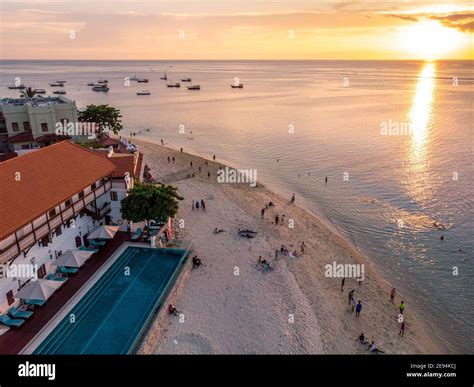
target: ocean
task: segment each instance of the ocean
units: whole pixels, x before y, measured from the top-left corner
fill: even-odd
[[[159,143],[162,138],[166,144],[208,157],[215,154],[218,160],[236,167],[257,170],[259,180],[271,189],[288,197],[294,192],[298,203],[314,213],[370,258],[390,283],[405,294],[408,307],[414,307],[452,353],[474,353],[473,174],[473,103],[474,67],[471,61],[138,61],[1,61],[1,97],[18,96],[18,91],[5,88],[18,76],[25,85],[52,91],[47,83],[60,79],[66,80],[67,97],[76,101],[79,109],[91,104],[108,104],[121,109],[125,136],[134,131],[141,138]],[[167,88],[161,77],[165,71],[173,82],[187,76],[202,87],[200,91],[189,91],[182,82],[181,88]],[[94,92],[85,84],[108,78],[110,90],[107,94]],[[133,75],[149,78],[149,84],[126,81]],[[236,81],[244,84],[243,89],[233,89],[229,86]],[[136,91],[150,90],[151,96],[137,96]]]

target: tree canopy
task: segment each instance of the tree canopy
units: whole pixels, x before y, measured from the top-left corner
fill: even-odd
[[[163,185],[157,186],[152,184],[137,182],[133,188],[129,190],[128,194],[121,202],[121,209],[123,218],[133,222],[139,222],[146,221],[147,223],[151,220],[163,223],[167,221],[169,217],[174,217],[179,209],[179,201],[184,199],[178,193],[177,188],[170,185]]]
[[[109,130],[116,134],[123,128],[121,118],[120,110],[110,106],[106,104],[100,105],[88,105],[85,110],[78,112],[79,121],[83,122],[87,122],[94,123],[98,126],[99,130],[99,137],[105,130]]]

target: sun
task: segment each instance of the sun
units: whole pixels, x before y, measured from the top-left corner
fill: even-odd
[[[399,45],[401,50],[406,52],[417,58],[429,60],[439,59],[448,53],[459,49],[465,42],[465,38],[464,34],[452,28],[445,27],[436,21],[423,21],[415,25],[399,28]]]

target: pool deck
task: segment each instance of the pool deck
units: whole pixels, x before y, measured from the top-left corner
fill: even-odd
[[[74,276],[70,277],[69,281],[49,299],[43,307],[35,307],[33,317],[29,319],[19,328],[13,328],[0,337],[0,354],[18,354],[55,316],[65,305],[83,286],[108,260],[120,247],[124,242],[129,241],[131,235],[125,232],[118,232],[113,240],[111,240],[92,257]]]

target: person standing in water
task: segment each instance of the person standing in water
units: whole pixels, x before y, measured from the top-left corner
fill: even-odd
[[[216,156],[214,154],[213,156],[213,161],[217,160],[216,159]]]

